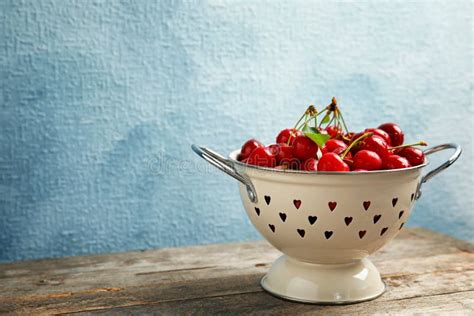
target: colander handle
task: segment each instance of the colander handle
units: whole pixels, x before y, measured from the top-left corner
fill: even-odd
[[[462,149],[460,145],[452,143],[448,143],[446,144],[442,144],[428,149],[424,151],[425,155],[429,155],[443,150],[450,149],[454,149],[455,151],[452,156],[450,156],[448,160],[436,168],[432,170],[423,176],[418,188],[416,198],[418,200],[421,196],[421,191],[420,189],[422,184],[427,182],[435,176],[450,166],[458,159],[462,152]]]
[[[235,170],[233,162],[225,158],[219,154],[207,148],[198,146],[194,144],[191,147],[195,153],[208,162],[212,165],[231,176],[246,186],[247,193],[250,200],[255,204],[258,200],[256,191],[252,183],[248,177],[240,173]]]

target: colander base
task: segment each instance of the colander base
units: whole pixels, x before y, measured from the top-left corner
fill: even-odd
[[[262,288],[273,295],[288,300],[306,303],[321,304],[348,304],[371,300],[376,298],[383,294],[385,290],[385,286],[376,267],[366,258],[353,263],[343,264],[315,264],[299,261],[284,255],[275,261],[270,270],[261,280],[261,284]]]

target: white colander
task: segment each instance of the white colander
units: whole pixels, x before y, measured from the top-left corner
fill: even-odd
[[[380,248],[397,235],[407,220],[415,202],[421,195],[420,186],[456,161],[462,152],[460,146],[455,144],[444,144],[425,150],[426,155],[447,149],[455,149],[454,154],[442,165],[422,176],[422,170],[428,163],[411,168],[365,172],[311,172],[273,169],[243,164],[237,160],[238,150],[231,153],[228,159],[206,148],[193,145],[192,149],[205,160],[240,181],[240,195],[248,216],[255,227],[272,245],[284,254],[274,262],[270,270],[261,282],[263,288],[276,296],[300,302],[341,304],[357,302],[376,298],[384,292],[385,287],[376,268],[366,257]]]

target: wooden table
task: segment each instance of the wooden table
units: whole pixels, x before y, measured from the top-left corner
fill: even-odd
[[[323,306],[294,303],[275,298],[262,290],[259,285],[260,279],[280,253],[264,241],[256,242],[163,249],[146,251],[19,262],[0,265],[0,313],[10,313],[23,315],[77,312],[81,313],[174,314],[235,314],[270,313],[281,314],[312,313],[319,314],[352,313],[375,314],[434,313],[444,314],[448,312],[469,314],[474,315],[474,266],[473,245],[447,236],[422,229],[406,229],[393,241],[371,258],[381,272],[388,287],[387,292],[376,300],[359,304],[339,306]]]

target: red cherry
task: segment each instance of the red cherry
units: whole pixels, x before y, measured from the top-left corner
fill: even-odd
[[[293,169],[298,170],[300,165],[300,164],[299,160],[294,157],[292,153],[292,147],[287,145],[288,144],[279,144],[279,152],[277,155],[277,165],[283,166],[287,169]]]
[[[342,160],[340,156],[332,152],[330,152],[323,155],[318,162],[317,166],[317,170],[320,171],[330,171],[345,172],[350,171],[350,169],[348,165]]]
[[[332,152],[338,155],[340,155],[347,149],[342,147],[338,147],[336,148],[332,151]],[[344,160],[348,159],[350,160],[352,159],[352,155],[351,152],[348,152],[344,158]]]
[[[327,130],[323,128],[319,127],[321,128],[318,128],[321,134],[325,135],[329,135]]]
[[[353,163],[352,156],[351,152],[348,152],[345,156],[343,160],[351,169]],[[345,150],[345,148],[339,147],[338,147],[331,152],[335,153],[337,155],[341,156],[342,154]]]
[[[405,147],[396,152],[399,156],[406,158],[408,161],[412,166],[416,166],[424,163],[425,161],[425,156],[422,150],[419,149],[414,147]]]
[[[380,125],[378,128],[384,131],[390,136],[391,142],[391,146],[398,146],[403,144],[404,140],[404,134],[402,130],[397,124],[393,123],[387,123]]]
[[[277,137],[276,140],[277,143],[282,143],[292,145],[294,140],[296,136],[304,135],[304,133],[294,128],[288,128],[281,131],[280,132]],[[291,138],[290,142],[288,144],[288,140]]]
[[[271,149],[267,147],[258,147],[251,153],[247,160],[247,163],[250,164],[265,167],[275,167],[276,163],[276,157],[273,153]]]
[[[241,149],[241,151],[239,156],[239,160],[242,161],[248,158],[253,151],[257,148],[263,148],[264,146],[263,144],[258,141],[254,139],[251,139],[244,143],[244,144]]]
[[[411,167],[409,161],[405,158],[398,155],[393,154],[388,156],[383,160],[383,169],[398,169],[407,168]]]
[[[365,138],[361,143],[360,149],[363,149],[375,152],[382,159],[390,154],[388,150],[389,146],[388,145],[382,137],[376,135],[372,135],[372,136]]]
[[[309,158],[314,158],[317,152],[318,148],[317,144],[307,137],[303,135],[298,135],[295,139],[292,146],[292,150],[293,156],[303,161]]]
[[[335,138],[342,134],[342,129],[335,126],[330,126],[326,127],[326,129],[327,133],[332,137],[330,138]]]
[[[354,157],[353,162],[353,168],[356,169],[363,169],[371,171],[372,170],[379,170],[382,166],[382,160],[378,154],[376,152],[368,150],[363,149],[363,150],[358,151]]]
[[[280,144],[272,144],[266,147],[272,152],[272,154],[276,157],[277,157],[281,150]]]
[[[332,152],[338,148],[343,148],[343,152],[347,147],[347,145],[341,140],[333,139],[329,139],[326,143],[324,148],[325,148],[327,152]]]
[[[369,128],[365,129],[364,133],[370,132],[383,138],[390,147],[391,144],[391,139],[388,133],[383,130],[382,130],[378,128]]]
[[[301,165],[300,170],[309,171],[317,171],[317,168],[318,160],[314,158],[310,158],[301,163]]]

